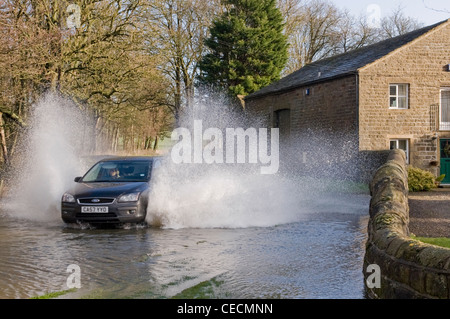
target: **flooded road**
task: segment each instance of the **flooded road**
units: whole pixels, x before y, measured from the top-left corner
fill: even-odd
[[[281,167],[277,174],[262,174],[259,164],[233,162],[209,164],[177,164],[169,152],[160,166],[152,171],[150,200],[146,220],[149,226],[114,229],[70,228],[62,222],[60,208],[62,195],[74,185],[74,177],[81,176],[98,160],[109,155],[84,154],[90,141],[86,130],[79,128],[77,106],[53,96],[49,96],[34,106],[33,122],[25,135],[21,152],[24,163],[18,163],[6,198],[0,201],[0,298],[7,299],[29,298],[67,290],[75,284],[76,289],[58,298],[196,298],[283,298],[287,299],[364,298],[363,275],[362,269],[368,217],[369,196],[357,193],[361,185],[345,180],[346,172],[331,173],[326,166],[320,168],[292,165],[305,158],[301,148],[293,147],[291,157],[273,158]],[[212,113],[209,107],[194,117],[204,120],[204,127],[241,128],[240,116],[235,118],[224,104]],[[338,157],[339,167],[346,163],[352,172],[356,167],[350,151],[349,158]],[[318,148],[307,151],[313,154],[329,154],[329,149]]]
[[[51,222],[34,221],[15,217],[3,207],[0,217],[0,298],[6,299],[35,297],[51,292],[68,290],[69,265],[79,265],[81,287],[59,298],[169,298],[183,296],[188,292],[200,293],[198,287],[207,287],[202,296],[210,298],[240,298],[339,299],[344,298],[357,299],[364,298],[362,263],[366,238],[368,195],[355,195],[351,211],[343,212],[326,210],[304,215],[300,221],[267,227],[229,228],[197,228],[167,229],[155,227],[131,227],[127,229],[73,229],[56,220]]]

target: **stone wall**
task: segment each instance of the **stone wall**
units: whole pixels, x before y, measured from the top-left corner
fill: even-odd
[[[323,132],[337,134],[341,132],[350,133],[357,137],[358,118],[357,91],[357,79],[356,75],[349,75],[329,81],[316,83],[294,89],[290,91],[258,97],[246,100],[245,105],[246,111],[257,123],[256,125],[262,125],[265,127],[272,127],[274,124],[274,115],[277,110],[290,110],[291,122],[290,124],[291,136],[294,139],[304,138],[304,132],[318,133]]]
[[[358,125],[357,76],[353,74],[344,76],[330,81],[314,83],[285,92],[258,97],[246,100],[245,107],[247,114],[253,120],[252,127],[274,127],[276,122],[274,117],[277,111],[284,110],[290,110],[289,136],[280,136],[280,164],[290,166],[295,165],[298,170],[312,174],[322,174],[334,176],[337,171],[344,174],[341,178],[347,178],[349,174],[359,175],[354,170],[356,159],[358,155]],[[280,126],[280,132],[284,129]]]
[[[450,249],[425,244],[410,238],[409,225],[408,182],[405,152],[398,150],[391,151],[385,164],[381,166],[375,174],[370,185],[371,199],[369,212],[368,237],[364,262],[364,269],[365,285],[368,298],[393,299],[426,299],[431,298],[450,299]],[[377,285],[376,278],[377,274],[366,270],[379,269],[380,281]],[[377,265],[373,269],[370,265]]]

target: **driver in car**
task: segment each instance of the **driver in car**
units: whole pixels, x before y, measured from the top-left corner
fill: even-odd
[[[111,168],[113,169],[109,169],[108,172],[109,177],[114,178],[112,179],[116,179],[120,178],[120,174],[118,168]]]

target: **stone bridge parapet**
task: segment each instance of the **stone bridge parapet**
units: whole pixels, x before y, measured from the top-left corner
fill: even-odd
[[[398,150],[391,151],[385,164],[380,167],[375,174],[370,184],[371,199],[369,212],[368,235],[364,260],[364,274],[367,298],[384,299],[450,299],[450,249],[440,247],[423,243],[410,237],[409,228],[408,177],[405,152]],[[367,270],[374,269],[379,271],[379,282],[376,281],[376,273]]]

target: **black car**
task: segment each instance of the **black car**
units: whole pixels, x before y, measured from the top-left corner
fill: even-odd
[[[150,189],[150,182],[153,170],[161,163],[157,157],[119,157],[104,159],[98,162],[90,168],[84,176],[75,178],[76,185],[62,196],[61,205],[61,217],[65,223],[114,224],[141,223],[145,221]]]

